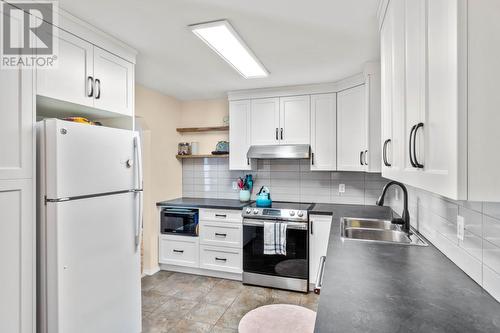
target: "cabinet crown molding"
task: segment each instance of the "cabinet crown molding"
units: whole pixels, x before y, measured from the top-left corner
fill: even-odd
[[[328,93],[335,93],[355,86],[364,84],[365,80],[364,73],[359,73],[338,81],[329,83],[324,83],[304,85],[277,87],[257,89],[241,90],[228,92],[228,100],[233,101],[246,99],[250,99],[291,96],[302,95],[310,95]]]

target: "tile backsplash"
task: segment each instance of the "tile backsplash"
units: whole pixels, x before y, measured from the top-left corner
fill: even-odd
[[[252,195],[253,199],[261,186],[265,185],[269,187],[272,199],[276,201],[283,201],[328,203],[363,204],[374,204],[383,186],[387,181],[378,174],[370,174],[359,172],[344,172],[310,171],[309,160],[258,160],[256,171],[229,171],[228,159],[224,158],[208,158],[204,159],[183,159],[183,196],[192,197],[226,198],[238,199],[239,191],[232,188],[232,184],[236,179],[250,173],[254,178],[254,190]],[[345,192],[339,193],[339,187],[342,183],[345,187]]]
[[[456,201],[416,188],[408,187],[409,197],[409,209],[412,225],[430,241],[437,248],[500,302],[500,203],[461,201]],[[391,189],[385,202],[399,213],[402,209],[401,190],[396,196],[396,189]],[[457,236],[457,224],[458,216],[463,217],[465,227],[464,240],[460,240]],[[395,200],[397,195],[400,200]]]
[[[232,189],[232,182],[250,172],[254,176],[255,182],[252,198],[262,185],[269,186],[273,200],[278,201],[355,204],[374,204],[387,180],[378,175],[359,172],[341,172],[309,171],[309,160],[259,160],[255,171],[230,171],[227,158],[183,159],[183,196],[188,197],[228,198],[238,199],[238,190]],[[409,208],[412,225],[419,231],[444,254],[500,302],[500,203],[455,201],[418,189],[408,186],[409,196]],[[385,203],[390,206],[399,214],[402,209],[402,192],[393,187],[388,193]],[[457,238],[457,216],[464,217],[465,235],[463,242]],[[345,184],[345,193],[339,193],[339,184]]]

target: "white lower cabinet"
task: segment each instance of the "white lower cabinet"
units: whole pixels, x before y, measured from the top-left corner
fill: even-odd
[[[221,273],[229,273],[223,276],[240,280],[242,271],[242,221],[241,210],[203,209],[199,209],[199,237],[194,237],[171,235],[161,235],[159,247],[159,263],[192,268],[200,270],[191,270],[193,274],[200,273],[208,276],[212,270],[215,276],[220,276]],[[169,269],[176,269],[169,266]],[[215,274],[216,270],[219,274]]]
[[[242,251],[240,248],[218,247],[204,245],[200,245],[200,268],[215,270],[234,273],[242,273]]]
[[[332,221],[332,216],[322,215],[310,215],[309,242],[309,280],[310,284],[315,284],[320,263],[320,258],[327,255],[327,251]]]
[[[242,225],[235,223],[228,223],[220,222],[204,221],[200,221],[199,235],[201,244],[215,246],[235,247],[237,248],[241,247],[242,229]]]
[[[35,331],[35,305],[34,301],[35,287],[35,228],[33,214],[33,185],[31,179],[20,180],[0,180],[0,264],[2,268],[0,288],[0,332],[26,333]]]
[[[178,265],[188,267],[199,267],[199,242],[198,237],[181,236],[171,235],[161,235],[159,245],[159,259],[160,263],[167,264]]]

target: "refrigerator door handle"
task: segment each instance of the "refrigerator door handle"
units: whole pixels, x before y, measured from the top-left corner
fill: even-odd
[[[141,235],[143,226],[142,224],[143,218],[143,191],[138,191],[136,192],[139,203],[138,201],[138,213],[136,225],[135,236],[135,243],[136,251],[140,250],[141,239]]]
[[[134,148],[137,161],[136,160],[137,172],[137,182],[136,189],[142,189],[143,187],[143,180],[142,182],[143,177],[142,158],[142,149],[140,137],[138,133],[134,136]]]
[[[139,251],[141,240],[141,233],[143,226],[143,190],[142,192],[143,184],[142,154],[141,143],[139,133],[134,136],[134,149],[136,154],[137,178],[137,186],[136,186],[139,203],[138,204],[138,213],[136,225],[136,229],[135,242],[136,250]]]

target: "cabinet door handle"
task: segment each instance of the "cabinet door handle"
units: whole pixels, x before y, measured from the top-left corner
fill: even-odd
[[[247,165],[250,165],[250,161],[248,157],[247,160]]]
[[[311,219],[310,224],[310,232],[312,236],[313,233],[313,222]]]
[[[363,157],[364,151],[361,151],[360,154],[360,158],[359,156],[360,161],[360,165],[364,165],[363,162]]]
[[[96,90],[96,94],[95,99],[100,99],[101,95],[101,86],[100,81],[99,79],[95,79]]]
[[[279,140],[279,133],[278,135],[279,131],[278,133],[279,129],[277,128],[276,127],[275,136],[276,140]]]
[[[87,95],[88,97],[92,97],[94,92],[94,79],[90,76],[88,76],[87,81]],[[90,88],[90,92],[89,90]]]
[[[418,162],[416,152],[416,141],[418,129],[425,127],[423,126],[425,125],[421,122],[417,124],[414,131],[413,140],[413,157],[416,169],[417,168],[424,168],[424,165]]]
[[[413,153],[412,148],[413,150],[412,142],[413,132],[415,131],[416,125],[413,125],[410,132],[409,139],[409,152],[410,164],[414,167],[416,168],[417,167],[413,159]]]
[[[364,155],[364,165],[368,166],[366,165],[368,165],[367,158],[368,150],[365,150]]]
[[[314,153],[311,153],[311,162],[313,166],[315,162],[314,159]]]
[[[385,166],[390,167],[391,167],[391,165],[387,160],[387,147],[388,145],[391,141],[391,139],[386,139],[383,145],[383,161]]]
[[[281,128],[280,133],[281,139],[282,141],[284,136],[283,135],[283,128]]]
[[[179,250],[173,249],[173,252],[178,253],[182,253],[185,251],[183,250]]]
[[[226,237],[228,235],[224,233],[217,233],[216,231],[215,236],[224,237]]]
[[[220,218],[227,218],[227,215],[225,214],[215,214],[215,217]]]
[[[321,290],[324,272],[324,268],[326,260],[326,256],[322,256],[320,259],[320,264],[317,275],[316,280],[314,291],[314,293],[318,294],[319,296]]]
[[[218,261],[226,262],[227,260],[228,259],[224,258],[215,257],[215,260]]]

